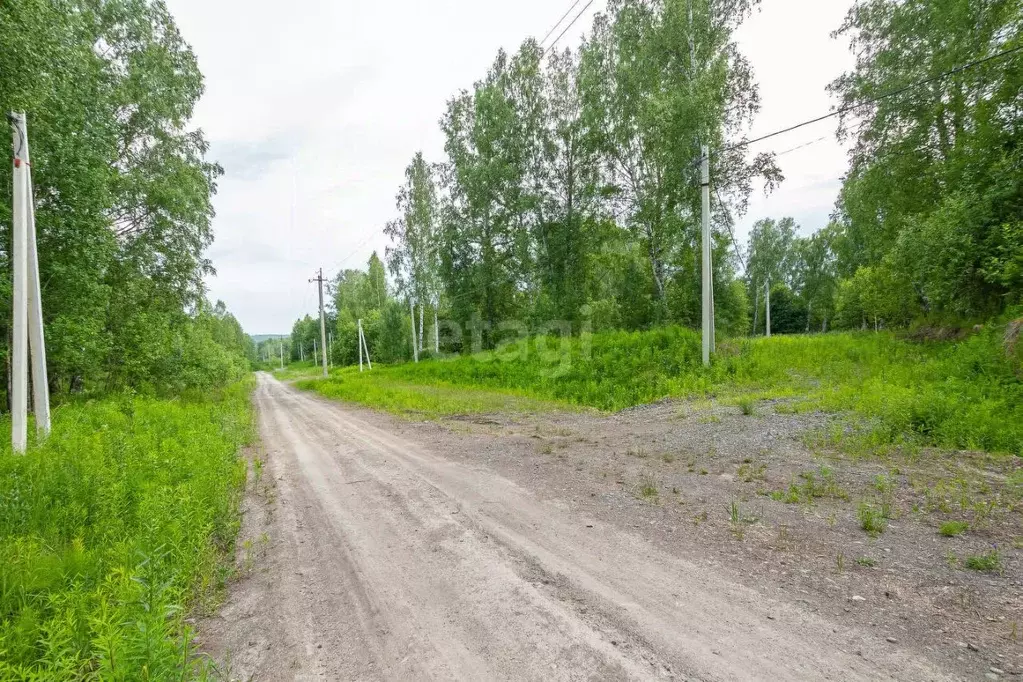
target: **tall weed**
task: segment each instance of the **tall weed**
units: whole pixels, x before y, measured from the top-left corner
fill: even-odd
[[[22,457],[10,453],[8,421],[0,455],[0,679],[101,679],[124,680],[184,679],[205,676],[204,666],[188,652],[191,635],[183,621],[184,611],[210,608],[224,579],[223,558],[232,548],[238,525],[237,500],[246,473],[236,451],[251,437],[250,379],[207,398],[163,400],[128,396],[61,406],[55,410],[53,434]]]

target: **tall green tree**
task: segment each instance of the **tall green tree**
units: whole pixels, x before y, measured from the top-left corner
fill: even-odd
[[[830,86],[844,106],[856,105],[843,116],[844,133],[854,140],[851,167],[841,193],[840,210],[849,248],[841,267],[851,273],[861,266],[888,270],[885,280],[903,287],[899,295],[913,302],[918,312],[958,316],[990,315],[1019,300],[1023,291],[1019,255],[1023,250],[1023,143],[1019,106],[1023,92],[1023,60],[1017,55],[959,68],[1022,45],[1023,5],[1017,0],[857,0],[837,34],[848,38],[857,59],[855,68]],[[894,96],[876,99],[877,95],[913,86]]]
[[[790,288],[794,282],[797,267],[796,238],[797,226],[792,218],[786,217],[779,220],[767,218],[756,222],[750,232],[746,276],[750,287],[754,292],[754,332],[760,318],[759,301],[766,299],[760,292],[776,284],[783,284]]]
[[[741,211],[746,205],[754,177],[762,177],[772,184],[781,177],[770,155],[760,155],[749,163],[741,146],[726,145],[726,141],[738,139],[759,108],[757,89],[749,63],[739,52],[733,38],[735,28],[756,7],[756,1],[719,2],[712,0],[611,0],[607,14],[596,19],[591,39],[582,47],[581,79],[585,116],[605,162],[605,190],[618,221],[641,244],[648,258],[661,320],[669,316],[665,304],[670,277],[682,270],[685,275],[674,280],[695,290],[699,280],[696,255],[700,237],[700,144],[708,144],[713,151],[711,163],[715,185]],[[683,298],[695,301],[695,295],[687,294]]]
[[[820,320],[822,331],[826,331],[829,317],[833,315],[834,299],[837,283],[837,273],[835,267],[835,254],[833,245],[837,230],[836,225],[830,225],[806,238],[797,238],[795,244],[795,258],[793,282],[806,308],[806,331],[810,332],[810,326],[814,320]]]
[[[202,346],[216,355],[223,346],[196,343],[208,307],[202,281],[213,270],[204,253],[211,242],[212,198],[220,168],[206,159],[207,145],[202,133],[189,127],[189,119],[204,86],[196,61],[162,2],[146,0],[64,1],[26,0],[0,6],[0,111],[26,111],[31,145],[44,315],[51,387],[58,396],[64,391],[122,386],[178,386],[173,359]],[[11,179],[9,165],[0,170],[0,244],[10,244]],[[3,246],[0,295],[10,300],[8,247]],[[4,341],[10,333],[5,317],[0,323]]]
[[[383,232],[395,243],[386,250],[389,269],[394,277],[398,295],[419,305],[419,323],[418,336],[419,350],[423,349],[425,307],[430,306],[436,314],[440,296],[440,241],[438,192],[433,170],[419,151],[406,170],[406,181],[397,194],[396,202],[400,217],[388,223]]]
[[[441,125],[446,138],[445,149],[449,160],[444,169],[446,197],[441,235],[441,271],[453,315],[459,322],[477,325],[485,343],[493,343],[500,321],[517,318],[533,286],[533,254],[529,219],[536,197],[529,190],[529,168],[535,155],[537,111],[541,89],[539,78],[540,49],[536,42],[528,42],[514,58],[501,51],[487,75],[471,92],[464,91],[450,101]]]

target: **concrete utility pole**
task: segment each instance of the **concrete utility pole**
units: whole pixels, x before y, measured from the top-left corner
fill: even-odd
[[[11,113],[7,117],[13,129],[13,247],[12,251],[13,305],[11,401],[12,411],[12,447],[15,452],[24,452],[27,445],[28,359],[30,345],[32,384],[37,431],[42,438],[50,433],[50,412],[44,336],[42,319],[41,298],[32,182],[27,127],[24,113]]]
[[[414,305],[411,295],[409,297],[412,340],[412,345],[414,357],[414,361],[418,364],[418,346],[416,338],[416,323]]]
[[[318,272],[318,276],[310,281],[318,282],[319,304],[321,348],[326,348],[325,316],[323,298],[323,286],[324,280],[321,268]],[[325,352],[321,359],[323,374],[324,378],[328,376],[328,367]]]
[[[360,341],[365,352],[365,356],[369,371],[372,370],[372,365],[369,352],[368,347],[363,329],[361,324],[361,320],[359,320],[359,331]]]
[[[712,295],[711,251],[710,234],[710,188],[709,165],[709,149],[707,145],[702,145],[701,151],[702,227],[702,357],[704,366],[709,366],[712,341],[712,326],[713,322],[712,311],[713,300]]]

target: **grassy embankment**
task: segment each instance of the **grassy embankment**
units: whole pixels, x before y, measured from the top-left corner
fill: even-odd
[[[201,613],[214,606],[227,572],[238,525],[237,504],[245,477],[245,464],[236,453],[252,436],[249,378],[210,397],[167,400],[137,397],[112,398],[62,406],[55,410],[52,437],[23,456],[11,455],[8,435],[0,434],[4,450],[0,450],[0,680],[104,679],[109,680],[175,680],[207,677],[207,665],[190,650],[190,632],[184,620],[186,613]]]
[[[493,353],[385,367],[363,374],[350,368],[334,371],[329,379],[304,379],[298,385],[330,397],[354,401],[399,413],[437,416],[448,413],[491,411],[500,401],[479,396],[507,395],[521,401],[532,399],[613,411],[667,397],[712,398],[740,402],[756,399],[787,398],[784,409],[796,411],[819,410],[848,413],[859,419],[863,441],[872,446],[891,444],[931,445],[1023,454],[1023,386],[1019,372],[1019,347],[1011,357],[1004,349],[1005,325],[994,325],[960,342],[912,342],[889,333],[840,333],[724,341],[711,368],[701,367],[699,334],[675,327],[647,332],[596,334],[589,341],[547,339],[539,350],[535,342]]]

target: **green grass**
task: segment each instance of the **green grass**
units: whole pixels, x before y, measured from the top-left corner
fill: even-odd
[[[329,379],[315,378],[300,379],[294,384],[301,389],[313,390],[327,397],[361,403],[380,408],[402,416],[433,418],[456,415],[469,415],[502,412],[509,413],[536,413],[565,407],[551,402],[507,391],[467,390],[463,387],[438,383],[426,385],[391,379],[388,375],[378,376],[377,371],[360,373],[356,367],[333,371]]]
[[[996,550],[984,554],[969,556],[964,559],[963,563],[966,568],[977,571],[986,572],[995,572],[1000,570],[1002,565],[1001,553]]]
[[[201,613],[214,606],[224,580],[238,526],[237,504],[246,471],[236,452],[253,434],[249,398],[252,381],[248,380],[207,398],[164,400],[128,396],[66,405],[55,409],[53,434],[22,457],[10,453],[9,421],[0,454],[0,680],[58,680],[62,679],[159,680],[204,677],[207,666],[190,651],[191,635],[183,620],[186,613]]]
[[[753,411],[757,400],[786,398],[791,411],[819,410],[850,413],[861,418],[865,437],[871,444],[916,444],[1023,454],[1023,383],[1001,346],[1003,327],[989,324],[986,330],[959,342],[910,342],[890,333],[857,332],[722,341],[710,369],[701,365],[699,335],[691,330],[673,327],[643,332],[608,332],[570,340],[533,339],[513,353],[508,350],[391,366],[376,366],[366,379],[349,381],[347,375],[304,386],[333,396],[379,406],[378,399],[396,402],[392,391],[373,392],[362,385],[377,381],[383,389],[428,386],[504,392],[514,396],[614,411],[668,397],[697,398],[726,398]]]
[[[750,396],[739,396],[737,403],[742,414],[748,416],[755,416],[756,412],[756,400]]]
[[[887,527],[887,518],[883,510],[872,504],[866,501],[862,501],[858,508],[858,516],[860,523],[862,529],[872,536],[876,536],[884,532]]]
[[[955,537],[963,534],[967,531],[969,526],[967,522],[961,521],[948,521],[943,523],[942,523],[939,529],[940,534],[947,537]]]
[[[842,489],[835,478],[834,473],[831,469],[822,465],[817,471],[804,471],[799,474],[799,481],[792,480],[787,490],[775,491],[768,494],[772,499],[790,504],[811,503],[816,499],[828,497],[838,499],[848,499],[848,493]]]

